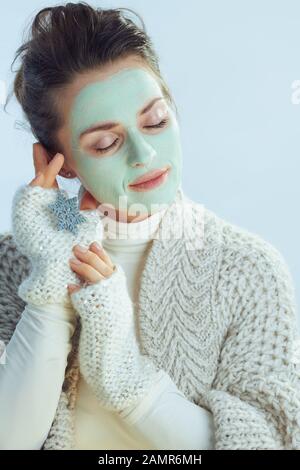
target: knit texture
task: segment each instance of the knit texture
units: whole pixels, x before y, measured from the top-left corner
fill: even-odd
[[[99,214],[96,210],[82,211],[85,220],[81,224],[76,226],[77,234],[67,230],[57,230],[61,218],[50,209],[51,205],[55,204],[59,195],[65,196],[66,192],[56,188],[50,188],[46,189],[39,186],[22,185],[17,190],[13,197],[11,214],[12,232],[16,244],[20,252],[27,257],[32,265],[30,276],[23,281],[19,288],[18,294],[24,301],[39,305],[47,303],[61,303],[65,305],[70,305],[70,300],[67,288],[68,284],[80,282],[80,278],[70,269],[69,260],[73,254],[72,249],[76,243],[86,247],[97,238],[101,241],[103,234],[103,228]],[[67,218],[68,212],[66,207],[64,219],[67,227]]]
[[[216,436],[216,449],[300,449],[300,383],[299,338],[296,319],[296,299],[294,286],[287,264],[278,250],[259,236],[222,219],[205,207],[204,213],[204,245],[191,251],[183,238],[153,239],[141,277],[138,307],[138,324],[141,352],[149,357],[156,366],[166,371],[187,399],[213,412]],[[7,345],[26,303],[18,296],[18,286],[28,275],[30,268],[29,260],[19,252],[11,232],[0,235],[0,337]],[[78,322],[72,340],[72,350],[69,354],[64,383],[53,423],[42,449],[72,449],[74,442],[74,411],[79,373],[78,351],[82,324]],[[202,222],[198,204],[190,200],[182,193],[177,205],[170,205],[161,222],[162,230],[167,225],[177,226],[181,216],[189,225],[193,223],[194,233]],[[92,376],[97,367],[92,356],[86,366]],[[91,331],[89,341],[94,341]]]
[[[133,305],[128,293],[125,273],[121,265],[117,264],[116,269],[111,276],[94,284],[85,287],[72,294],[72,302],[75,309],[80,315],[82,326],[79,345],[79,357],[80,369],[87,382],[91,387],[99,402],[105,408],[120,413],[127,412],[128,408],[137,405],[150,388],[159,370],[149,358],[140,354],[135,332]]]
[[[79,357],[80,369],[87,382],[92,388],[102,406],[116,412],[126,412],[128,408],[134,406],[148,391],[158,371],[150,359],[140,354],[135,334],[134,313],[133,307],[127,288],[125,273],[120,265],[116,265],[112,275],[93,284],[82,286],[80,290],[71,295],[71,300],[75,313],[79,314],[82,328],[79,347]],[[100,216],[97,210],[81,211],[75,207],[76,199],[67,199],[63,191],[56,188],[47,189],[37,186],[22,185],[16,192],[12,205],[13,237],[23,255],[27,255],[33,264],[32,274],[19,286],[18,293],[23,300],[35,304],[57,302],[70,303],[66,282],[75,277],[65,254],[71,255],[75,243],[87,245],[96,240],[101,243],[103,232]]]

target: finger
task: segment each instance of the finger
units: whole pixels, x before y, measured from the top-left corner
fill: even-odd
[[[112,269],[114,268],[114,264],[102,246],[97,242],[92,242],[90,245],[90,250],[94,252]]]
[[[79,290],[80,290],[81,286],[79,286],[75,284],[69,284],[67,287],[69,295],[70,294],[71,294]]]
[[[98,271],[89,265],[85,263],[79,261],[78,259],[76,263],[75,262],[71,260],[69,261],[71,269],[77,273],[84,281],[95,283],[103,279],[105,279],[105,277],[101,275]]]
[[[44,173],[45,175],[44,187],[47,188],[58,187],[57,180],[56,182],[56,177],[58,174],[63,165],[64,161],[64,157],[61,153],[57,153],[48,165]]]
[[[44,174],[42,173],[38,173],[29,184],[31,186],[39,186],[43,187],[44,178]]]
[[[84,248],[85,250],[86,251],[81,251],[80,247],[81,246],[78,245],[74,246],[73,251],[77,258],[81,261],[87,264],[88,264],[98,271],[102,276],[106,277],[111,275],[113,271],[112,267],[108,266],[97,254],[89,250]]]
[[[39,172],[44,172],[47,167],[48,163],[46,153],[46,149],[38,142],[37,142],[33,144],[33,156],[35,172],[36,176]]]

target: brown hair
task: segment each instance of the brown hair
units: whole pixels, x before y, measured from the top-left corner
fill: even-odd
[[[31,130],[36,139],[53,155],[61,150],[55,135],[62,124],[62,118],[59,113],[55,98],[59,90],[71,83],[76,73],[82,73],[105,65],[115,60],[134,54],[144,59],[157,78],[164,95],[177,112],[176,105],[166,84],[161,75],[157,55],[154,50],[151,40],[147,34],[144,22],[138,14],[132,10],[127,8],[105,9],[92,7],[85,2],[81,2],[44,8],[37,13],[30,28],[30,34],[26,41],[17,50],[11,68],[17,59],[21,58],[21,66],[16,72],[11,95],[14,93],[22,108]],[[142,28],[125,15],[126,11],[134,14],[141,20]]]

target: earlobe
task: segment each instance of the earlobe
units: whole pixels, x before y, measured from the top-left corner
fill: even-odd
[[[64,169],[65,168],[62,168],[59,173],[59,175],[66,178],[71,178],[71,177],[73,178],[77,176],[72,172],[72,171]]]

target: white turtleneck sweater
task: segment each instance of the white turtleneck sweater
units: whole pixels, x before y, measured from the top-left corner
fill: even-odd
[[[5,439],[0,442],[0,449],[40,449],[54,417],[53,413],[59,396],[64,370],[64,364],[58,369],[57,364],[65,354],[65,350],[71,348],[70,333],[74,331],[74,316],[72,310],[61,305],[48,305],[38,306],[27,304],[19,321],[15,332],[6,348],[7,355],[12,359],[7,367],[1,370],[0,405],[0,429],[14,429],[13,433],[0,433]],[[161,369],[157,376],[157,380],[149,392],[138,405],[121,416],[101,407],[85,380],[80,376],[75,413],[75,423],[76,449],[214,449],[213,414],[188,400],[180,391],[167,373]],[[132,300],[136,315],[140,277],[151,241],[157,229],[164,210],[141,221],[129,223],[119,222],[104,218],[104,230],[108,221],[109,231],[104,234],[103,246],[113,262],[121,265],[125,271],[129,294]],[[17,408],[18,412],[12,414],[10,410]],[[32,364],[31,369],[23,365]],[[27,426],[30,415],[31,425]]]

